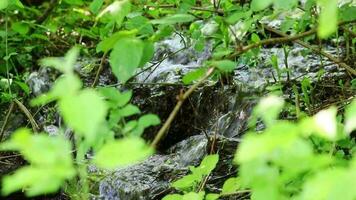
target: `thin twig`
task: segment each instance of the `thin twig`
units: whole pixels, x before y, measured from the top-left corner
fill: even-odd
[[[2,141],[5,129],[9,120],[11,114],[14,108],[15,103],[13,102],[11,102],[9,109],[6,115],[2,126],[0,132],[0,142]]]
[[[314,47],[300,40],[293,41],[307,48],[312,50],[313,51],[322,55],[330,60],[336,64],[344,68],[350,73],[355,76],[356,76],[356,70],[351,67],[345,63],[341,61],[337,58],[336,58],[330,54],[327,53],[323,51],[316,47]],[[267,26],[265,26],[266,31],[267,30],[275,33],[282,36],[287,36],[286,34],[282,32]]]
[[[284,35],[284,37],[275,38],[271,38],[263,40],[262,40],[259,42],[245,46],[245,47],[240,48],[234,53],[229,56],[231,58],[233,58],[252,49],[256,48],[260,46],[274,44],[284,43],[294,41],[308,36],[312,35],[316,33],[316,29],[314,29],[292,36]]]
[[[155,148],[168,130],[171,124],[178,113],[184,102],[192,93],[196,89],[214,72],[215,68],[214,67],[209,69],[204,77],[187,90],[184,94],[180,94],[176,105],[166,121],[159,131],[151,144],[151,147]]]
[[[101,58],[100,64],[98,69],[97,70],[95,78],[91,86],[91,87],[95,87],[98,83],[101,71],[103,70],[104,65],[106,57],[108,52],[105,52]]]
[[[232,193],[221,194],[220,197],[224,197],[231,196],[239,195],[245,193],[249,193],[252,191],[250,190],[239,190],[241,191],[237,191]]]
[[[21,111],[26,115],[30,122],[32,126],[34,132],[38,132],[40,128],[39,127],[34,118],[30,112],[21,102],[16,99],[14,99],[14,101],[18,106]]]

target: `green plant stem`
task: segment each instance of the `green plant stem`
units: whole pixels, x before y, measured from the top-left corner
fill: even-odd
[[[9,56],[8,49],[8,12],[6,8],[5,13],[6,13],[5,16],[5,52],[7,59],[5,60],[6,64],[6,72],[8,87],[8,91],[11,97],[12,95],[11,87],[10,76],[9,67],[9,63],[8,54]]]
[[[9,109],[6,115],[2,126],[0,130],[0,142],[2,141],[5,130],[6,127],[9,120],[10,116],[13,111],[15,103],[14,102],[13,100],[10,105]]]
[[[158,132],[156,136],[151,144],[151,147],[155,148],[168,130],[170,126],[184,102],[192,93],[194,91],[215,71],[215,68],[213,67],[208,70],[205,76],[196,83],[191,87],[183,94],[180,94],[178,98],[178,101],[172,112],[170,114],[168,118],[165,122],[164,124]]]
[[[100,64],[98,70],[97,70],[95,78],[91,86],[91,87],[95,87],[98,83],[101,71],[103,70],[104,65],[106,57],[108,52],[105,52],[101,58]]]
[[[39,131],[39,127],[34,118],[30,112],[21,102],[16,99],[14,99],[14,101],[22,112],[26,115],[30,122],[32,126],[34,132],[38,132]]]

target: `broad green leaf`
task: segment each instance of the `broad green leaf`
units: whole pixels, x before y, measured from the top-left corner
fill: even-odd
[[[239,179],[237,178],[230,178],[228,179],[224,182],[224,184],[222,190],[222,194],[226,194],[233,193],[239,190],[240,188],[241,190],[241,185]]]
[[[203,77],[206,73],[207,69],[205,68],[199,68],[199,69],[189,72],[185,75],[184,76],[182,79],[183,83],[185,84],[189,84],[193,82],[194,81],[196,81]]]
[[[264,122],[268,126],[272,124],[276,119],[281,111],[284,105],[284,101],[282,98],[275,96],[271,95],[262,99],[261,99],[257,106],[254,108],[253,115],[253,120],[250,121],[254,124],[257,119],[257,117],[261,117]]]
[[[131,90],[127,91],[121,93],[120,91],[113,87],[102,87],[104,88],[100,88],[99,91],[109,102],[109,107],[111,108],[115,108],[122,107],[129,103],[132,96],[132,92]]]
[[[207,194],[205,198],[205,200],[218,200],[220,196],[219,194],[209,193],[211,194]]]
[[[170,25],[178,23],[184,23],[193,21],[195,18],[195,17],[189,14],[176,14],[174,15],[167,16],[165,17],[160,19],[152,20],[151,21],[152,24],[163,24]]]
[[[137,137],[133,138],[129,137],[130,138],[126,138],[110,142],[104,145],[103,148],[98,151],[94,159],[94,163],[100,167],[106,169],[114,169],[117,167],[121,167],[136,163],[146,158],[153,153],[153,149],[148,146],[143,139]]]
[[[170,195],[166,195],[162,200],[182,200],[183,199],[183,195],[175,194],[168,194]]]
[[[30,89],[28,85],[24,82],[16,81],[13,82],[15,83],[21,88],[24,93],[28,95],[30,93]]]
[[[334,141],[337,139],[337,124],[336,117],[337,111],[336,107],[332,107],[326,110],[323,110],[319,112],[314,116],[313,115],[314,129],[315,133],[329,140]]]
[[[153,58],[154,54],[154,46],[152,42],[146,41],[148,42],[144,42],[143,54],[140,62],[139,67],[142,67],[143,66]]]
[[[11,26],[12,30],[13,30],[18,33],[22,35],[26,35],[29,32],[30,28],[28,24],[20,22],[14,22],[14,24],[13,22]]]
[[[72,159],[71,146],[68,141],[61,137],[52,137],[42,134],[34,135],[27,129],[20,129],[12,135],[11,139],[0,145],[1,150],[6,150],[19,151],[30,164],[17,170],[14,174],[5,176],[2,181],[2,194],[7,195],[21,189],[24,190],[27,196],[34,196],[42,194],[52,193],[58,191],[65,181],[72,179],[75,175],[75,171]]]
[[[353,100],[350,105],[347,106],[345,110],[345,130],[347,134],[349,134],[354,130],[356,129],[356,100]]]
[[[356,14],[355,16],[356,10],[356,6],[345,6],[341,8],[339,13],[340,15],[340,21],[351,21],[356,19]]]
[[[0,3],[0,10],[7,8],[9,4],[9,0],[1,0]]]
[[[321,171],[313,177],[305,182],[303,189],[298,199],[305,200],[319,200],[332,199],[353,200],[356,198],[356,191],[354,190],[354,186],[356,182],[356,175],[355,171],[350,170],[341,168],[332,168],[325,171]]]
[[[291,9],[296,7],[298,4],[298,0],[274,0],[274,5],[275,9],[286,10],[291,10]]]
[[[252,0],[251,5],[252,12],[253,11],[259,11],[264,9],[271,5],[274,1],[275,0]]]
[[[78,94],[74,96],[67,96],[59,101],[59,109],[62,115],[64,120],[70,127],[74,129],[75,133],[85,137],[90,142],[95,142],[92,140],[96,137],[95,133],[96,134],[106,117],[107,109],[105,103],[102,99],[99,94],[94,91],[90,89],[85,89]]]
[[[97,14],[101,8],[104,2],[104,0],[93,0],[90,5],[89,7],[91,12],[95,14]]]
[[[110,55],[110,62],[113,72],[120,82],[124,83],[131,78],[134,74],[137,68],[138,68],[142,58],[144,46],[142,41],[138,39],[134,38],[123,38],[119,40],[118,40],[114,47],[114,48]]]
[[[107,38],[102,41],[97,45],[96,50],[98,52],[106,52],[110,51],[114,47],[118,40],[127,37],[134,36],[137,32],[137,30],[133,30],[131,31],[120,31],[115,33],[111,36]]]
[[[48,93],[47,94],[43,94],[36,98],[31,101],[31,105],[34,106],[44,105],[60,98],[64,96],[73,95],[74,95],[81,89],[82,85],[82,83],[77,75],[73,74],[67,74],[69,75],[64,75],[59,78],[58,79],[53,86],[52,90]]]
[[[53,57],[45,58],[41,60],[40,61],[41,66],[48,67],[53,67],[61,71],[61,72],[69,74],[69,73],[73,73],[74,66],[77,58],[79,54],[79,49],[78,47],[74,47],[68,51],[65,56],[64,59],[62,58]]]
[[[75,5],[79,6],[84,4],[83,0],[64,0],[64,2],[71,5]]]
[[[190,192],[186,194],[185,193],[182,199],[183,200],[203,200],[204,198],[204,194],[206,193],[202,192],[197,193],[193,192]]]
[[[179,179],[172,183],[172,186],[177,189],[183,191],[188,191],[193,187],[201,180],[202,176],[201,174],[189,174]]]
[[[212,66],[217,67],[220,71],[225,72],[232,72],[236,67],[236,63],[232,61],[228,60],[223,60],[219,61],[214,61],[212,62]]]
[[[217,154],[212,154],[214,155],[209,155],[204,158],[198,168],[199,172],[203,174],[204,175],[209,175],[213,170],[216,166],[216,163],[217,165],[219,159],[219,155]]]
[[[140,110],[137,106],[130,104],[127,105],[120,110],[120,113],[122,117],[126,117],[131,116],[137,114],[141,113],[140,112]]]
[[[148,128],[146,127],[158,125],[161,123],[159,117],[157,115],[151,114],[148,114],[141,116],[138,121],[139,125],[143,127],[144,128]]]
[[[318,0],[318,2],[321,6],[321,12],[319,18],[318,36],[321,38],[326,38],[332,34],[337,30],[338,14],[338,8],[337,3],[338,5],[338,0]]]
[[[121,1],[115,1],[107,7],[99,14],[97,18],[101,18],[104,14],[109,13],[111,16],[113,20],[115,20],[119,28],[127,14],[129,14],[131,10],[131,4],[129,0],[123,0]]]

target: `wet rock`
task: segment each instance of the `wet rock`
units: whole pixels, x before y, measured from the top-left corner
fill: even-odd
[[[184,175],[188,172],[188,166],[193,165],[198,165],[206,153],[206,151],[208,140],[202,135],[196,135],[198,136],[193,136],[177,144],[168,151],[169,155],[154,155],[141,163],[125,168],[117,170],[113,172],[106,172],[105,179],[99,183],[99,195],[93,199],[112,200],[143,200],[160,199],[170,187],[170,182]]]
[[[31,92],[34,96],[38,96],[44,93],[48,92],[52,85],[52,80],[51,75],[50,75],[52,70],[49,68],[42,67],[44,68],[40,68],[39,71],[31,73],[26,81],[26,82],[30,88]]]
[[[153,60],[143,68],[151,68],[148,70],[143,71],[140,75],[136,77],[137,82],[144,83],[175,83],[180,82],[181,77],[188,72],[201,66],[201,64],[211,56],[212,46],[211,42],[206,42],[205,48],[201,52],[194,50],[194,44],[187,38],[179,34],[175,34],[168,38],[155,44],[155,54]]]

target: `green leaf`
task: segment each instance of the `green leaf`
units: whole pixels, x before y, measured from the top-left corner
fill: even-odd
[[[102,99],[98,93],[90,89],[85,89],[78,94],[74,96],[67,96],[59,100],[59,109],[62,115],[64,120],[70,127],[74,129],[75,133],[85,137],[89,142],[93,142],[99,129],[106,117],[107,109],[105,103]]]
[[[298,0],[274,0],[274,5],[275,9],[284,10],[290,10],[294,8],[298,5]]]
[[[349,134],[354,130],[356,129],[356,100],[353,100],[350,105],[347,106],[345,110],[345,131],[348,135]]]
[[[101,8],[104,2],[104,0],[93,0],[90,5],[89,7],[91,12],[95,14],[97,14]]]
[[[195,17],[189,14],[177,14],[168,16],[165,17],[160,19],[152,20],[151,21],[152,24],[161,24],[170,25],[178,23],[183,23],[190,22],[196,19],[195,18]]]
[[[9,0],[1,0],[0,3],[0,10],[7,8],[9,4],[9,1],[8,3]]]
[[[175,194],[168,194],[170,195],[166,195],[162,200],[182,200],[183,199],[183,195]]]
[[[144,128],[148,128],[146,127],[158,125],[161,123],[159,117],[157,115],[151,114],[148,114],[141,116],[138,121],[139,125],[143,127]]]
[[[182,199],[183,200],[203,200],[204,198],[204,194],[206,193],[202,192],[197,193],[193,192],[188,192],[190,193],[185,194]]]
[[[64,2],[71,5],[75,5],[79,6],[84,4],[83,0],[64,0]]]
[[[213,61],[211,65],[216,67],[223,72],[232,72],[236,67],[236,63],[232,61],[228,60],[223,60],[219,61]]]
[[[154,46],[152,42],[146,41],[148,42],[144,42],[143,54],[140,62],[139,67],[142,67],[143,66],[153,58],[154,54]]]
[[[220,196],[219,194],[209,193],[211,194],[207,194],[205,198],[205,200],[218,200]]]
[[[332,34],[337,30],[338,14],[338,8],[337,3],[338,5],[338,0],[318,0],[318,1],[322,8],[321,7],[321,12],[319,17],[318,36],[321,38],[326,38]]]
[[[109,102],[109,107],[111,108],[115,108],[122,107],[129,103],[132,96],[132,92],[131,90],[121,93],[120,91],[113,87],[102,87],[104,88],[100,88],[99,91]]]
[[[241,185],[239,179],[237,178],[230,178],[228,179],[224,182],[224,184],[222,190],[222,194],[226,194],[233,193],[239,190],[240,188],[241,190]]]
[[[45,58],[41,60],[40,61],[41,66],[48,67],[52,67],[57,69],[64,73],[71,74],[69,73],[73,73],[74,66],[76,62],[76,60],[79,54],[79,49],[78,47],[74,47],[68,51],[65,56],[64,59],[62,58],[53,57]]]
[[[129,0],[123,0],[121,1],[115,1],[107,7],[99,14],[97,18],[101,18],[104,14],[109,13],[111,16],[112,20],[115,20],[119,28],[127,14],[129,14],[131,10],[131,4]]]
[[[324,171],[319,172],[317,175],[306,181],[303,187],[303,190],[300,195],[298,199],[305,200],[316,200],[333,199],[354,200],[356,197],[356,191],[354,190],[354,186],[356,182],[356,175],[355,171],[341,168],[331,168],[331,169]]]
[[[253,11],[259,11],[264,9],[271,5],[274,1],[275,0],[252,0],[251,5],[252,12]]]
[[[16,83],[22,90],[23,91],[28,95],[30,93],[30,89],[28,85],[24,82],[16,81],[13,82]]]
[[[139,66],[143,53],[144,46],[142,41],[138,39],[134,38],[123,38],[119,40],[118,40],[113,50],[110,55],[110,62],[113,72],[115,75],[120,81],[120,82],[124,83],[132,77]]]
[[[183,191],[189,190],[193,187],[201,180],[202,176],[201,174],[190,174],[185,176],[180,179],[179,179],[172,183],[172,186],[177,189]]]
[[[212,154],[214,155],[209,155],[205,157],[201,163],[198,168],[200,174],[201,172],[204,175],[209,175],[216,166],[216,163],[217,165],[219,159],[219,155],[217,154]]]
[[[313,116],[313,125],[312,129],[316,132],[314,133],[318,135],[327,139],[331,141],[335,141],[337,138],[337,123],[336,119],[337,109],[336,107],[332,107],[326,110],[323,110],[317,113],[317,114]]]
[[[140,110],[137,106],[130,104],[127,105],[120,110],[120,113],[122,117],[126,117],[131,116],[137,114],[141,113],[140,112]]]
[[[205,68],[199,68],[199,69],[189,72],[185,75],[184,76],[182,79],[183,83],[185,84],[189,84],[193,82],[194,81],[196,81],[203,77],[206,73],[207,69]]]
[[[94,163],[96,163],[99,167],[107,169],[114,169],[117,167],[121,167],[136,163],[146,158],[153,153],[153,149],[146,145],[144,140],[140,138],[134,137],[136,138],[126,138],[110,142],[104,145],[103,148],[98,151],[94,159]]]
[[[340,15],[340,21],[351,21],[356,19],[356,14],[355,16],[356,10],[356,6],[345,6],[341,8],[339,13]]]
[[[30,28],[28,24],[26,23],[18,22],[14,22],[14,24],[13,22],[11,26],[12,30],[13,30],[18,33],[24,36],[25,35],[29,32]]]
[[[21,154],[31,165],[20,168],[14,174],[5,176],[2,181],[2,194],[7,195],[21,189],[24,190],[27,196],[35,196],[41,194],[46,194],[58,191],[65,182],[75,177],[75,171],[72,159],[71,146],[68,141],[61,137],[52,137],[42,134],[34,135],[27,129],[20,129],[12,135],[11,139],[0,145],[1,150],[5,150],[20,151]]]
[[[114,47],[118,40],[127,37],[134,36],[137,32],[137,30],[133,30],[131,31],[120,31],[115,33],[111,36],[107,38],[102,41],[97,45],[96,50],[98,52],[106,52],[110,51]]]
[[[73,74],[67,74],[69,75],[64,75],[59,78],[58,79],[50,92],[46,94],[42,94],[42,95],[32,100],[31,103],[32,106],[44,105],[60,98],[64,96],[73,95],[75,95],[81,88],[82,87],[82,83],[77,75]]]
[[[251,123],[255,123],[257,119],[257,117],[261,117],[264,122],[268,126],[272,124],[276,119],[281,111],[284,105],[284,101],[282,98],[275,96],[271,95],[262,99],[261,99],[257,106],[254,108]]]

